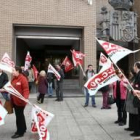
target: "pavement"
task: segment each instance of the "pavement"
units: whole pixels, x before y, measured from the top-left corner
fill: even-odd
[[[112,105],[112,109],[107,109],[101,110],[102,100],[102,96],[97,96],[96,99],[97,108],[93,108],[90,103],[89,106],[85,108],[83,107],[85,99],[84,95],[83,94],[76,96],[70,96],[69,92],[66,97],[64,92],[64,101],[60,102],[55,101],[55,98],[48,98],[46,97],[44,102],[43,104],[39,104],[36,102],[36,98],[37,94],[35,93],[30,95],[30,101],[43,109],[52,113],[55,115],[54,119],[51,121],[48,127],[48,131],[50,132],[50,140],[140,140],[140,137],[131,137],[129,134],[133,132],[127,132],[123,129],[127,127],[128,126],[119,126],[113,122],[117,120],[117,112],[115,104]],[[16,131],[15,120],[15,116],[16,115],[12,114],[6,116],[4,125],[0,126],[0,140],[12,140],[11,137],[14,133]],[[27,126],[27,131],[24,136],[17,139],[18,140],[39,140],[38,134],[33,134],[30,132],[31,116],[31,106],[29,105],[28,104],[25,110],[25,114]],[[4,101],[1,96],[2,101],[4,102]]]

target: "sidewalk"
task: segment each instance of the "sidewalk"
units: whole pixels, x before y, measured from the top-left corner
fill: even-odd
[[[41,108],[50,112],[54,114],[55,116],[53,120],[50,123],[48,127],[48,131],[50,132],[50,140],[133,140],[137,138],[133,137],[130,137],[129,133],[133,133],[131,132],[127,132],[123,130],[128,126],[119,126],[116,124],[114,124],[114,122],[117,118],[117,113],[115,103],[112,107],[112,109],[108,110],[101,110],[102,97],[96,97],[96,100],[97,108],[93,108],[90,104],[89,107],[83,108],[85,98],[83,97],[71,98],[64,98],[64,102],[57,102],[56,103],[55,98],[45,98],[45,100],[44,104],[38,104],[36,102],[36,98],[32,96],[30,99],[31,102],[36,104],[41,107]],[[10,115],[7,115],[5,121],[5,125],[0,126],[0,140],[11,140],[11,136],[13,135],[16,130],[15,122],[15,118],[14,114]],[[39,134],[32,134],[30,131],[30,126],[31,106],[27,104],[25,111],[27,126],[27,131],[24,136],[18,139],[22,140],[39,140],[38,135]]]

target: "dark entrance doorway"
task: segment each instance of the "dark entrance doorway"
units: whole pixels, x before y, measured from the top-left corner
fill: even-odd
[[[16,52],[17,59],[17,63],[20,65],[24,65],[24,61],[27,51],[30,51],[30,55],[32,56],[32,64],[34,64],[40,72],[40,70],[46,70],[47,72],[47,68],[45,66],[45,60],[49,61],[46,63],[50,64],[49,63],[53,65],[57,64],[61,64],[67,55],[72,62],[72,57],[71,52],[70,50],[74,49],[79,50],[80,46],[80,40],[72,40],[66,39],[68,40],[58,39],[50,39],[52,40],[47,39],[43,39],[37,38],[38,39],[30,38],[17,38],[16,45],[17,43],[16,47],[17,53]],[[67,72],[69,73],[65,73],[65,79],[78,79],[79,77],[79,70],[76,68],[72,69],[74,70]],[[76,48],[72,45],[75,44]]]
[[[33,59],[32,62],[37,68],[39,71],[45,68],[44,67],[43,65],[46,58],[50,64],[54,65],[56,63],[61,63],[66,56],[68,56],[70,60],[71,58],[71,54],[70,50],[75,49],[75,50],[79,50],[84,49],[80,47],[83,46],[81,42],[83,33],[83,29],[80,27],[52,27],[40,26],[36,27],[36,26],[28,26],[15,25],[14,28],[14,32],[15,40],[13,50],[13,54],[15,57],[16,64],[20,66],[24,65],[25,57],[27,53],[27,51],[30,51],[30,53]],[[65,73],[65,76],[64,89],[73,90],[80,89],[80,79],[79,68],[75,68],[67,73]]]

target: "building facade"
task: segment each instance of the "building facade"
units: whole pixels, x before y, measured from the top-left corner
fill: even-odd
[[[85,56],[83,68],[85,70],[88,64],[93,64],[94,69],[96,69],[98,64],[97,57],[98,51],[101,49],[97,46],[95,38],[96,36],[96,30],[99,26],[100,21],[102,20],[101,11],[101,7],[105,6],[109,9],[112,9],[107,0],[45,0],[39,0],[41,1],[29,0],[20,1],[18,0],[0,0],[1,5],[0,12],[0,24],[1,22],[0,31],[0,59],[6,51],[17,65],[24,65],[24,61],[27,51],[29,50],[33,58],[34,63],[38,61],[42,62],[37,64],[40,68],[45,58],[51,59],[51,62],[61,62],[63,58],[67,55],[71,57],[70,52],[71,49],[79,50],[87,55]],[[135,56],[131,56],[127,59],[129,59],[129,65],[140,58],[137,53]],[[134,8],[138,14],[140,13],[139,8],[140,3],[139,0],[135,0]],[[138,45],[130,44],[130,48],[133,45],[133,48],[139,48],[139,45]],[[138,25],[138,30],[140,30],[139,27]],[[80,80],[82,77],[80,75]]]

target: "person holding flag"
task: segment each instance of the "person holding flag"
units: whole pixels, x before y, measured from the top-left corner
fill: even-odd
[[[137,95],[137,97],[140,101],[140,62],[137,62],[135,63],[133,68],[135,73],[136,73],[136,75],[134,79],[134,83],[133,81],[132,85],[134,89],[133,92],[132,90],[134,97],[135,95],[134,99]],[[129,134],[132,136],[140,136],[140,107],[134,107],[138,109],[138,114],[135,114],[133,118],[134,119],[133,122],[134,126],[133,133]],[[133,103],[134,105],[134,101],[133,99]]]
[[[93,67],[90,63],[88,66],[88,68],[85,73],[86,75],[84,78],[85,82],[86,81],[92,77],[95,73],[93,69]],[[89,99],[90,95],[87,88],[85,86],[86,95],[86,99],[84,107],[87,107],[89,103]],[[91,98],[92,103],[92,107],[96,107],[95,99],[95,95],[92,95]]]
[[[56,83],[56,94],[57,98],[56,101],[63,101],[63,85],[64,73],[60,66],[61,65],[56,64],[58,65],[55,66],[57,71],[60,75],[61,76],[60,79],[55,79],[57,80]]]
[[[17,97],[13,95],[11,95],[11,101],[13,105],[15,112],[16,119],[16,123],[17,131],[15,133],[11,138],[15,139],[16,138],[23,137],[25,132],[26,132],[27,126],[26,128],[26,123],[24,114],[24,110],[27,103]],[[29,90],[28,81],[26,77],[22,74],[22,71],[20,67],[15,67],[15,70],[13,70],[13,78],[11,82],[12,86],[26,99],[30,98],[29,97]]]

